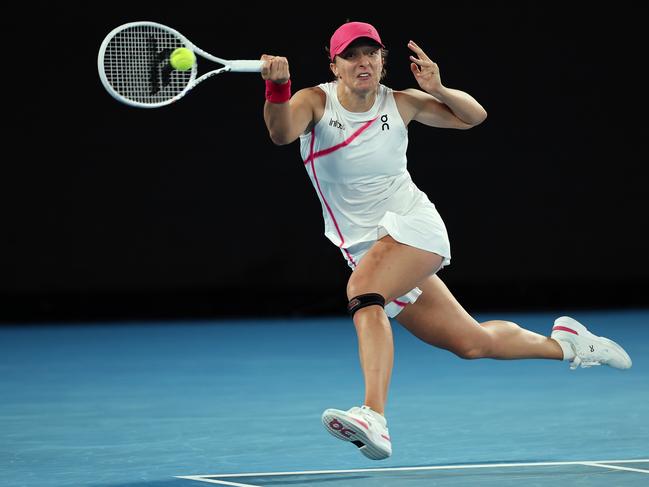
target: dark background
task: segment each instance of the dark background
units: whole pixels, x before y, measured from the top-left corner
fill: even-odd
[[[629,2],[599,8],[589,4],[554,5],[542,2],[445,2],[386,9],[374,4],[295,4],[289,3],[187,4],[185,11],[151,2],[112,4],[37,8],[36,21],[28,24],[22,73],[6,93],[5,146],[13,149],[3,162],[3,235],[1,244],[0,319],[4,322],[195,317],[343,314],[346,303],[345,286],[349,271],[339,250],[324,237],[321,207],[300,159],[298,142],[280,148],[271,144],[262,118],[263,84],[258,75],[233,73],[209,79],[173,106],[146,111],[117,103],[102,87],[97,72],[97,51],[105,35],[119,24],[139,20],[157,21],[177,29],[205,51],[224,58],[256,59],[263,53],[285,55],[290,61],[293,91],[330,79],[324,48],[335,28],[347,19],[372,22],[389,50],[387,85],[399,90],[417,86],[409,70],[407,41],[412,38],[439,64],[444,85],[470,92],[490,113],[486,122],[468,132],[436,129],[410,124],[409,169],[415,182],[437,206],[450,232],[453,261],[440,275],[469,311],[516,308],[621,307],[649,305],[647,144],[645,8]],[[217,66],[199,58],[200,74]]]

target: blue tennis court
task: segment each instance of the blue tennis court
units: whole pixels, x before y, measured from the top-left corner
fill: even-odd
[[[395,323],[395,365],[387,413],[394,450],[390,459],[372,463],[351,446],[330,436],[320,424],[320,412],[329,407],[346,409],[362,402],[362,377],[358,363],[355,331],[349,318],[158,322],[5,325],[0,328],[0,360],[3,484],[8,486],[197,487],[209,484],[243,486],[393,486],[527,485],[641,486],[649,484],[649,310],[605,311],[562,310],[587,324],[593,332],[613,338],[625,347],[635,362],[628,372],[603,367],[570,371],[566,362],[534,360],[516,361],[466,361],[420,342]],[[546,335],[557,313],[477,313],[477,320],[500,318],[514,321]]]

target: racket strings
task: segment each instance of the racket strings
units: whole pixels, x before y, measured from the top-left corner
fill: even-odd
[[[174,49],[184,46],[182,41],[172,33],[154,26],[140,25],[129,27],[115,34],[106,47],[103,63],[106,79],[113,89],[123,97],[139,103],[154,104],[168,101],[183,92],[194,76],[195,70],[183,71],[174,70],[169,63],[169,56]]]

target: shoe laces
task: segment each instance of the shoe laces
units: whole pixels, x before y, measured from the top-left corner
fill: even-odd
[[[372,412],[369,407],[364,406],[360,406],[362,407],[357,407],[357,411],[356,412],[367,420],[371,422],[373,422],[375,418]]]
[[[372,411],[369,407],[365,406],[359,407],[352,407],[348,412],[352,414],[355,414],[362,417],[371,425],[375,424],[375,423],[380,425],[380,423],[375,416],[376,413]]]

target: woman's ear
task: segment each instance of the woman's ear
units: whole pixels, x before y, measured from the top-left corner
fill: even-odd
[[[337,68],[335,63],[330,63],[330,69],[332,72],[334,76],[334,77],[338,78]]]

